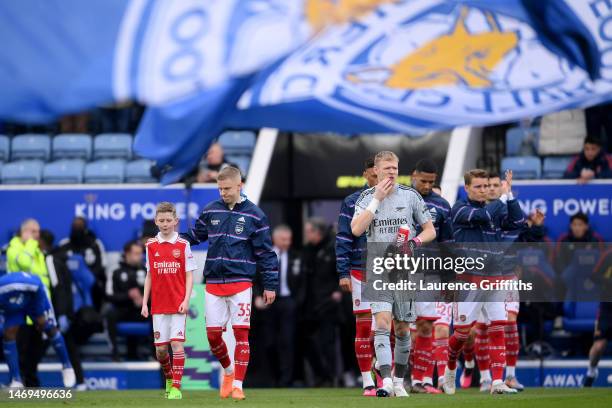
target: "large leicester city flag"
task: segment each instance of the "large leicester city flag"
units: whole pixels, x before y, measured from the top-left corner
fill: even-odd
[[[164,0],[19,0],[0,3],[0,120],[42,122],[114,101],[137,100],[148,107],[136,136],[135,151],[170,169],[163,182],[172,182],[195,164],[219,132],[228,127],[256,128],[266,126],[298,131],[381,132],[391,131],[417,135],[431,129],[499,123],[568,108],[589,106],[612,98],[612,3],[604,0]]]

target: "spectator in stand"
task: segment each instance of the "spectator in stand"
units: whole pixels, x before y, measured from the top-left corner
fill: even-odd
[[[92,294],[94,306],[99,312],[105,294],[106,274],[105,270],[106,260],[106,254],[104,246],[92,231],[87,228],[87,222],[85,218],[78,216],[73,219],[69,238],[64,238],[60,243],[60,249],[66,252],[70,251],[82,255],[90,271],[94,274],[96,281],[92,289]]]
[[[227,166],[232,166],[237,167],[237,166],[225,160],[223,148],[219,143],[213,143],[210,147],[206,155],[205,159],[201,160],[196,178],[196,182],[201,183],[215,183],[220,170]]]
[[[144,284],[146,276],[146,271],[143,262],[143,246],[136,240],[127,242],[124,246],[122,259],[119,266],[112,274],[112,295],[108,298],[114,307],[107,312],[106,319],[109,336],[111,342],[113,361],[120,361],[117,345],[117,324],[123,321],[138,322],[142,321],[140,313],[142,307]],[[127,357],[131,360],[137,360],[138,339],[133,337],[127,337],[127,344],[128,348]]]
[[[570,217],[570,228],[568,232],[560,236],[557,242],[555,252],[555,265],[558,273],[562,272],[571,262],[576,244],[581,244],[578,249],[596,249],[603,250],[604,246],[604,240],[602,236],[590,228],[588,215],[580,212]]]
[[[612,157],[604,152],[602,140],[598,138],[587,136],[584,142],[584,146],[583,151],[572,160],[564,174],[564,178],[569,179],[577,179],[578,183],[583,184],[588,182],[593,179],[601,179],[612,178]]]

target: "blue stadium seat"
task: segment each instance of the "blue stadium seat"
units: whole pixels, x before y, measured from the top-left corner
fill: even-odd
[[[48,161],[50,157],[51,147],[51,140],[49,136],[44,134],[22,134],[13,138],[11,144],[11,160],[39,160]]]
[[[52,155],[54,160],[65,159],[77,159],[90,160],[92,152],[92,137],[87,134],[76,134],[60,134],[54,137],[52,143]]]
[[[10,153],[10,140],[8,136],[4,135],[0,135],[0,162],[3,161],[9,161]]]
[[[561,278],[567,290],[565,299],[569,301],[588,301],[600,298],[599,286],[591,279],[594,268],[599,260],[600,254],[598,250],[580,249],[574,251],[572,258],[568,266],[561,272]]]
[[[541,176],[541,163],[539,157],[533,156],[526,156],[522,157],[506,157],[502,159],[501,170],[502,174],[507,170],[512,170],[513,172],[514,179],[539,179]]]
[[[125,183],[157,183],[157,181],[151,174],[151,169],[153,162],[149,160],[143,159],[128,162],[125,171]]]
[[[599,305],[599,302],[564,302],[564,309],[563,328],[568,331],[572,332],[587,333],[593,333],[595,322]]]
[[[514,127],[507,130],[505,138],[506,142],[506,156],[516,156],[520,155],[521,146],[524,138],[526,135],[526,130],[529,132],[533,132],[537,140],[539,133],[539,127],[533,127],[526,129],[519,127]]]
[[[236,164],[245,177],[247,175],[251,160],[250,156],[239,155],[237,156],[226,156],[226,160],[230,163]]]
[[[5,164],[2,168],[2,184],[38,184],[41,182],[43,166],[43,162],[36,160],[24,160]]]
[[[45,164],[43,171],[43,184],[78,184],[83,182],[83,178],[85,163],[81,160],[59,160],[54,162]]]
[[[124,179],[125,169],[125,161],[116,159],[114,160],[100,160],[95,162],[87,163],[85,167],[84,178],[84,182],[89,184],[104,183],[102,184],[115,183],[122,183]]]
[[[132,158],[132,137],[130,134],[120,133],[107,133],[103,134],[100,134],[95,137],[94,141],[93,160],[112,158],[119,158],[128,160]]]
[[[543,178],[548,179],[562,179],[563,175],[569,164],[572,160],[574,156],[563,156],[555,157],[551,156],[549,157],[545,157],[543,163]]]
[[[147,337],[151,332],[151,324],[144,322],[118,322],[117,325],[117,334],[125,336],[140,336]]]
[[[223,148],[226,155],[243,155],[247,154],[250,155],[255,147],[256,137],[255,133],[251,131],[226,131],[220,135],[219,142]]]

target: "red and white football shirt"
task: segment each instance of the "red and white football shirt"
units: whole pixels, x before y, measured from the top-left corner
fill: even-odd
[[[148,240],[146,244],[146,264],[147,270],[151,275],[151,314],[173,314],[178,313],[178,309],[185,297],[186,289],[186,271],[194,271],[197,266],[190,248],[190,244],[175,232],[171,239],[164,240],[160,233],[154,238]]]

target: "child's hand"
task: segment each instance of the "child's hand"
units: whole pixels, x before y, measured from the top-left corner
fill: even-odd
[[[182,314],[186,314],[189,309],[188,301],[186,300],[184,300],[180,305],[178,311],[178,313]]]
[[[148,318],[149,314],[148,307],[146,303],[143,303],[141,310],[141,314],[144,318]]]

